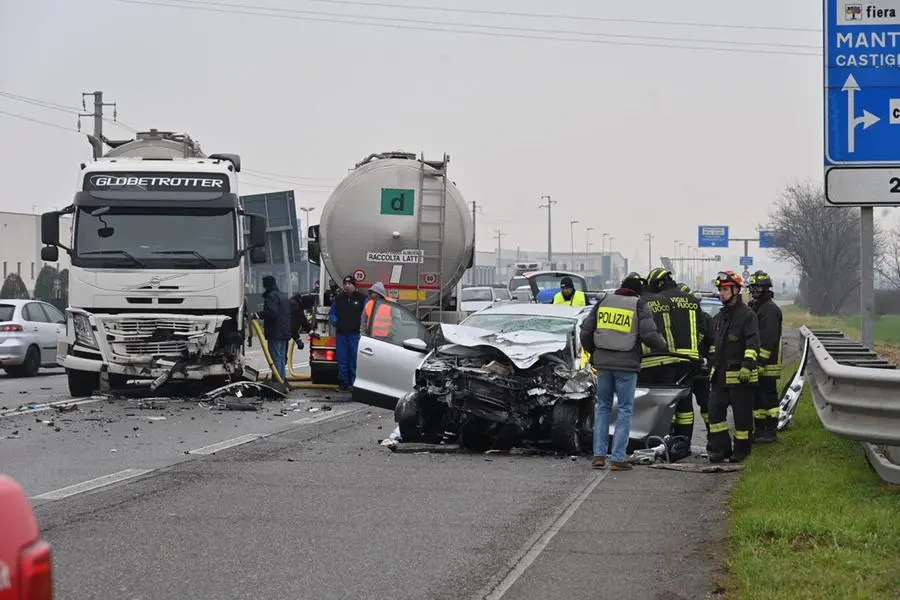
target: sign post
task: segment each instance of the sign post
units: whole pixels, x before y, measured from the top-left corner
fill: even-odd
[[[874,347],[874,207],[900,205],[900,71],[897,67],[897,57],[900,52],[900,0],[882,0],[865,4],[855,0],[824,0],[824,95],[825,139],[824,156],[826,201],[836,206],[860,207],[862,344]]]

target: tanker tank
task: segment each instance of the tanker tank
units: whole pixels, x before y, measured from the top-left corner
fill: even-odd
[[[390,152],[371,155],[356,165],[331,194],[324,207],[318,233],[321,258],[328,272],[336,282],[348,275],[352,275],[363,290],[380,280],[392,296],[406,306],[436,306],[439,300],[445,309],[467,268],[471,267],[474,253],[474,224],[465,201],[453,182],[447,178],[447,156],[441,161],[427,161],[410,153]]]
[[[186,134],[180,134],[152,129],[150,131],[137,133],[135,139],[118,141],[107,140],[106,142],[111,148],[104,156],[104,158],[135,158],[158,159],[183,158],[206,158],[199,144]]]

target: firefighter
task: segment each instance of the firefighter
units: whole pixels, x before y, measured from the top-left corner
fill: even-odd
[[[754,424],[753,443],[771,443],[777,441],[777,425],[780,414],[778,391],[778,382],[781,375],[782,361],[782,311],[773,300],[772,283],[771,277],[764,270],[758,270],[749,277],[749,289],[752,299],[749,304],[757,315],[760,341],[759,362],[759,383],[754,406]]]
[[[632,274],[640,278],[643,283],[641,298],[647,304],[651,311],[658,331],[667,342],[667,352],[673,352],[676,345],[673,333],[673,316],[674,306],[671,299],[661,294],[650,286],[648,279]],[[677,366],[682,360],[672,356],[651,356],[643,358],[640,376],[641,383],[649,384],[672,385],[677,380]],[[644,355],[651,353],[650,348],[644,347]],[[653,269],[651,275],[657,270]]]
[[[723,307],[717,314],[713,323],[714,332],[711,352],[714,362],[711,379],[712,392],[709,407],[709,432],[708,454],[710,462],[717,463],[730,458],[731,462],[741,462],[751,453],[750,431],[753,424],[753,406],[758,380],[757,362],[759,351],[759,334],[756,314],[743,301],[741,296],[742,278],[731,270],[719,272],[715,281]],[[731,406],[735,427],[733,447],[727,424],[727,408]]]
[[[671,334],[670,352],[685,356],[695,361],[701,361],[701,345],[705,332],[703,314],[698,301],[693,295],[683,292],[666,268],[659,267],[649,272],[646,285],[651,291],[669,299],[672,305],[670,316]],[[694,411],[692,397],[688,396],[680,401],[673,416],[672,434],[693,437]],[[676,381],[694,372],[695,368],[690,361],[673,357],[673,365]],[[698,403],[702,414],[707,412],[708,396],[704,398],[698,397]]]
[[[586,306],[587,302],[584,292],[575,290],[573,281],[571,277],[565,276],[560,279],[560,292],[556,293],[553,300],[553,305],[562,304],[568,304],[571,306]]]

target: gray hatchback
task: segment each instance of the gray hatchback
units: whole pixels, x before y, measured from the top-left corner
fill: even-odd
[[[57,341],[65,334],[66,322],[64,314],[54,306],[45,302],[34,300],[10,299],[0,299],[0,365],[9,375],[30,377],[36,375],[41,367],[56,367]]]

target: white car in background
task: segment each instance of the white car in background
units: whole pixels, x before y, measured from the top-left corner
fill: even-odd
[[[461,289],[460,302],[460,311],[467,313],[476,312],[501,302],[509,302],[512,298],[510,292],[504,288],[497,288],[489,286],[480,286],[476,287],[469,287]]]
[[[36,300],[8,299],[0,299],[0,367],[13,377],[31,377],[36,375],[41,366],[56,368],[57,342],[66,334],[66,320],[62,312],[51,304]]]

